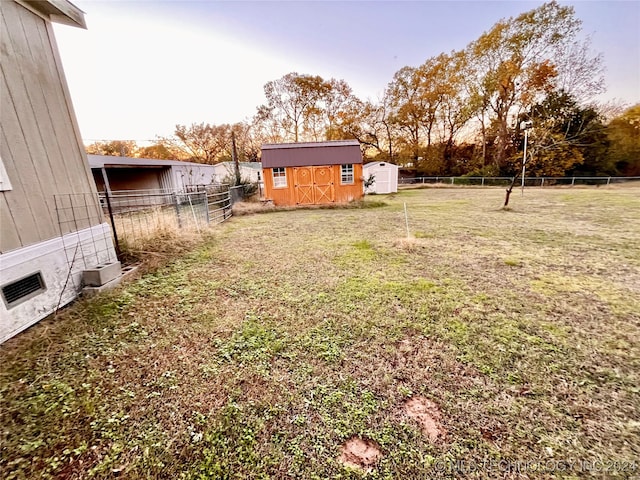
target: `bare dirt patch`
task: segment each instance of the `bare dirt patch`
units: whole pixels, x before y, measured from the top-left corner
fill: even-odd
[[[446,433],[440,423],[441,413],[437,405],[433,402],[421,396],[411,397],[404,405],[403,410],[408,416],[418,422],[423,433],[433,444]]]
[[[372,440],[352,437],[341,446],[339,461],[346,466],[365,470],[367,472],[371,472],[378,460],[382,457],[382,453],[378,444]]]

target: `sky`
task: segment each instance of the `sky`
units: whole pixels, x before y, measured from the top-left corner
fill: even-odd
[[[81,0],[71,1],[85,13],[88,30],[55,24],[54,30],[84,143],[108,140],[133,140],[142,143],[173,134],[176,124],[208,123],[219,124],[250,120],[259,105],[265,103],[264,84],[292,72],[345,80],[360,99],[378,100],[394,73],[404,66],[418,66],[432,56],[464,48],[501,19],[514,16],[542,5],[541,1],[345,1]],[[601,98],[631,105],[640,102],[640,1],[577,1],[559,3],[574,6],[576,17],[582,21],[583,35],[590,35],[593,53],[603,53],[607,91]]]

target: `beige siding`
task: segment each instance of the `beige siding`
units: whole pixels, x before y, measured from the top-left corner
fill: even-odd
[[[4,252],[52,238],[61,234],[54,199],[55,194],[84,194],[96,192],[84,153],[50,24],[23,7],[11,1],[0,1],[0,52],[2,56],[0,81],[2,142],[0,152],[13,188],[9,191],[0,192],[0,219],[2,223],[2,234],[0,238],[0,252]],[[99,207],[96,201],[88,207],[92,217],[98,218]],[[90,222],[76,222],[77,228],[86,228]],[[73,224],[65,224],[64,233],[68,232]]]
[[[0,194],[0,222],[2,242],[7,245],[11,250],[19,247],[21,243],[13,217],[13,213],[8,205],[4,196]]]

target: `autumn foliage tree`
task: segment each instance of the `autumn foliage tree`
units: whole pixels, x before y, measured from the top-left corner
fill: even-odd
[[[518,176],[522,165],[522,133],[518,125],[522,119],[532,120],[529,173],[540,175],[557,175],[616,171],[616,162],[607,161],[609,143],[622,172],[637,171],[630,156],[635,151],[627,139],[635,137],[627,119],[615,119],[607,128],[592,99],[604,89],[602,57],[591,53],[590,39],[580,35],[581,24],[572,7],[552,1],[515,17],[502,19],[462,50],[436,55],[415,66],[405,66],[397,71],[378,100],[357,98],[346,81],[293,72],[264,84],[265,102],[259,106],[251,122],[218,125],[206,123],[176,126],[174,135],[159,142],[164,149],[149,150],[150,154],[165,155],[169,153],[181,159],[207,163],[217,163],[231,158],[231,136],[235,137],[239,160],[257,161],[262,143],[357,139],[368,157],[414,167],[418,173],[434,175],[492,174]]]
[[[588,160],[586,145],[579,146],[578,136],[585,140],[585,132],[561,132],[559,127],[565,119],[550,106],[561,98],[571,99],[573,112],[581,111],[584,121],[594,126],[598,121],[586,103],[603,90],[602,57],[591,54],[589,38],[580,37],[581,21],[575,17],[574,8],[551,1],[513,18],[502,19],[462,51],[445,53],[429,58],[420,66],[405,66],[396,72],[378,102],[358,100],[346,82],[293,72],[265,85],[266,104],[260,106],[254,122],[254,133],[272,142],[329,140],[347,138],[359,139],[365,152],[378,158],[416,167],[418,171],[433,174],[458,174],[474,171],[486,172],[490,163],[494,174],[513,174],[521,170],[518,122],[526,112],[535,118],[532,136],[540,139],[537,161],[532,173],[560,175]],[[455,143],[468,141],[476,132],[479,140],[480,163],[469,158],[469,144],[460,150]],[[601,141],[600,147],[606,146],[606,141],[592,134],[590,141]],[[551,117],[535,113],[546,109]],[[591,148],[591,157],[601,155]]]
[[[474,103],[485,108],[492,120],[496,135],[496,144],[494,160],[497,167],[503,169],[513,153],[511,138],[515,128],[514,121],[523,112],[541,100],[555,88],[559,73],[555,61],[568,46],[574,45],[580,29],[580,21],[575,18],[573,8],[560,5],[556,2],[550,2],[514,18],[501,20],[467,47],[468,56],[475,74],[471,77],[474,83],[470,89],[475,97]]]
[[[314,122],[320,111],[318,106],[322,98],[330,87],[320,76],[305,75],[292,72],[277,80],[268,82],[264,87],[267,103],[258,108],[257,121],[270,125],[271,129],[279,133],[281,139],[299,142],[304,129],[307,133],[315,131]]]
[[[140,158],[158,159],[173,160],[180,160],[180,153],[173,149],[168,148],[166,145],[161,142],[157,142],[155,143],[144,147],[140,147],[136,153],[136,156]]]
[[[116,156],[127,157],[135,157],[138,150],[138,147],[135,141],[131,140],[112,140],[110,141],[100,141],[89,144],[85,147],[86,153],[96,155]]]
[[[325,81],[322,77],[292,72],[279,79],[266,83],[264,89],[267,102],[259,107],[254,120],[257,130],[274,142],[316,141],[342,139],[345,130],[341,127],[345,112],[350,111],[355,99],[350,86],[343,80],[330,79]]]
[[[573,96],[562,90],[552,92],[528,111],[520,118],[531,120],[536,127],[531,131],[530,140],[528,171],[535,175],[561,176],[568,172],[583,170],[586,174],[594,174],[593,169],[599,161],[604,160],[608,143],[601,117],[593,107],[580,105]],[[606,166],[602,164],[598,168],[606,171]]]
[[[607,133],[611,143],[609,155],[618,173],[633,176],[640,176],[640,104],[636,104],[628,109],[620,115],[611,120],[607,126]]]

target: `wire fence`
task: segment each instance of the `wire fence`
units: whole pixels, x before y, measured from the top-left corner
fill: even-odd
[[[60,287],[58,306],[65,303],[76,296],[83,286],[82,277],[82,271],[101,265],[111,263],[117,260],[112,239],[112,233],[95,194],[55,194],[54,200],[60,235],[66,261],[66,279]]]
[[[99,198],[104,214],[108,218],[112,228],[114,239],[119,251],[126,248],[136,248],[151,239],[177,233],[202,233],[209,225],[223,222],[232,216],[232,190],[228,185],[214,185],[190,186],[184,193],[166,190],[136,190],[101,192]]]
[[[397,182],[401,185],[406,185],[429,184],[467,186],[508,186],[513,181],[513,177],[465,177],[424,176],[422,177],[413,177],[399,178]],[[525,186],[536,187],[585,185],[597,186],[633,182],[640,182],[640,177],[614,177],[610,176],[606,177],[601,176],[595,177],[577,177],[525,177]],[[517,184],[521,184],[520,179]]]

